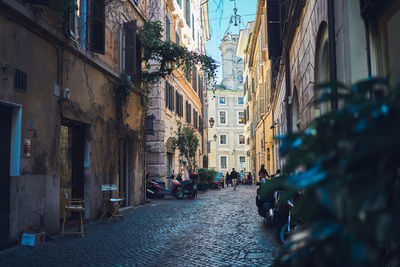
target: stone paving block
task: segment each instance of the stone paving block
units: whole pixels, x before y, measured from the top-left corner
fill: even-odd
[[[0,252],[0,266],[153,266],[270,266],[278,253],[279,247],[271,232],[265,228],[259,216],[254,202],[256,186],[247,186],[241,185],[235,193],[229,188],[212,191],[202,194],[195,200],[178,200],[174,199],[156,200],[139,208],[128,210],[124,212],[125,221],[121,222],[117,220],[110,223],[103,221],[96,222],[85,225],[85,237],[67,236],[61,239],[60,235],[51,236],[50,241],[33,248],[18,246]]]

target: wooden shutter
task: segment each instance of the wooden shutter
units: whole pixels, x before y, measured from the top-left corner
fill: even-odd
[[[183,117],[183,97],[184,96],[180,95],[180,106],[179,104],[180,110],[180,117]]]
[[[136,20],[134,20],[124,24],[125,34],[125,70],[126,74],[130,76],[134,76],[136,73],[137,66],[135,65],[137,64],[136,59],[137,55],[136,54],[137,49],[136,48],[137,43],[136,42],[136,30],[137,24]]]
[[[190,27],[190,0],[186,0],[185,5],[185,15],[186,21],[188,26]]]
[[[170,20],[167,14],[166,13],[165,20],[165,22],[166,26],[165,24],[166,31],[165,29],[166,37],[166,41],[170,41],[171,40],[170,33]]]
[[[268,0],[267,5],[267,10],[268,44],[268,49],[269,59],[273,58],[274,57],[280,57],[282,52],[282,48],[280,34],[280,10],[279,1],[277,0]]]
[[[105,0],[91,0],[90,3],[91,3],[89,11],[90,15],[90,50],[97,53],[105,55]]]
[[[168,89],[169,91],[168,87],[168,83],[165,81],[165,89],[164,87],[165,93],[165,107],[168,108],[169,108],[168,101],[169,103],[168,99],[169,101],[168,96]]]

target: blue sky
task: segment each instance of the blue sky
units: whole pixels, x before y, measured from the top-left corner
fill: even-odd
[[[209,12],[209,21],[210,25],[211,39],[207,43],[207,54],[215,59],[220,65],[221,59],[220,50],[218,48],[224,35],[228,29],[230,18],[234,13],[234,1],[230,0],[209,0],[208,4]],[[239,33],[239,29],[244,29],[247,25],[248,22],[256,20],[255,19],[257,4],[257,0],[236,0],[236,5],[238,9],[237,14],[241,16],[242,20],[241,24],[237,26],[231,24],[230,31],[235,34]],[[221,74],[222,70],[219,70],[217,77],[217,83],[219,83],[221,78]]]

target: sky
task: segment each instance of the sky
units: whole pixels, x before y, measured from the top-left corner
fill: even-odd
[[[220,64],[221,60],[221,56],[219,48],[218,48],[224,35],[227,31],[229,26],[229,22],[231,17],[234,13],[234,4],[236,1],[236,6],[238,10],[237,14],[241,16],[242,22],[238,26],[234,26],[234,24],[231,24],[229,30],[234,34],[238,34],[240,29],[245,29],[248,22],[254,21],[256,16],[257,0],[209,0],[208,4],[209,14],[209,18],[211,38],[207,43],[207,54],[216,60]],[[219,69],[217,76],[217,83],[220,83],[221,77],[222,69]]]

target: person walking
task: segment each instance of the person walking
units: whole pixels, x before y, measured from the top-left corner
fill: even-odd
[[[234,190],[236,190],[237,181],[238,177],[238,173],[236,172],[234,168],[232,168],[232,170],[230,174],[230,177],[232,181],[233,189]]]
[[[259,177],[260,181],[267,179],[270,179],[270,177],[267,171],[264,166],[266,165],[262,164],[261,163],[261,167],[259,171]]]
[[[230,181],[231,183],[230,175],[228,171],[226,174],[225,183],[226,181],[226,185],[228,188]]]

